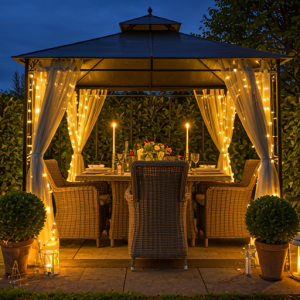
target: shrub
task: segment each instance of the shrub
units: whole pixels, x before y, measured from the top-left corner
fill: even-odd
[[[0,169],[0,176],[1,180],[0,185],[0,196],[10,191],[16,191],[21,190],[22,182],[22,165],[23,143],[23,106],[22,102],[11,95],[0,93]]]
[[[35,195],[30,193],[22,192],[9,192],[0,198],[0,240],[9,241],[22,241],[27,240],[35,237],[39,234],[43,227],[46,219],[46,212],[44,203]]]
[[[253,200],[247,210],[245,220],[247,228],[251,235],[263,242],[270,244],[282,245],[287,243],[294,239],[297,234],[299,226],[299,222],[297,214],[295,210],[289,202],[276,196],[271,196],[265,195],[256,200]]]

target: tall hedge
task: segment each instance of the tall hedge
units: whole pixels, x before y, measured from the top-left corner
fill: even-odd
[[[17,99],[11,95],[3,93],[0,93],[0,196],[10,191],[16,191],[21,189],[22,183],[22,164],[23,142],[23,105],[21,100]]]
[[[159,96],[150,99],[145,93],[140,92],[140,97],[131,97],[129,92],[121,97],[108,96],[104,104],[98,119],[98,140],[97,144],[98,150],[98,161],[110,165],[112,149],[112,122],[116,121],[118,125],[116,132],[116,152],[124,151],[124,143],[131,140],[131,119],[132,121],[132,146],[139,142],[143,142],[145,138],[152,141],[155,136],[157,141],[169,145],[173,150],[173,156],[185,150],[185,123],[190,122],[190,152],[199,152],[201,161],[217,162],[219,153],[206,128],[204,132],[205,140],[205,154],[202,153],[202,117],[195,98],[188,94],[184,97],[178,97],[176,91],[168,97]],[[20,190],[22,182],[22,101],[14,98],[10,95],[0,93],[0,193],[3,194],[9,191]],[[282,100],[283,157],[283,185],[285,198],[290,199],[300,198],[300,163],[300,99],[293,97],[288,97]],[[232,141],[229,150],[230,157],[235,179],[241,178],[245,160],[258,157],[237,115],[236,116]],[[67,177],[72,154],[72,150],[65,115],[49,147],[44,156],[45,159],[53,158],[58,160],[63,177]],[[83,151],[85,165],[96,162],[96,128],[94,128]]]
[[[284,195],[286,199],[300,200],[300,98],[289,96],[282,99],[281,109],[282,113],[283,145],[282,143],[283,151],[283,181]]]

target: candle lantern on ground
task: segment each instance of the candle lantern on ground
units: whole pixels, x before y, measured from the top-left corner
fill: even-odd
[[[290,243],[290,265],[291,269],[290,270],[292,274],[292,278],[298,280],[296,281],[300,281],[300,235],[298,235],[293,242]]]
[[[51,239],[46,242],[43,246],[42,251],[41,250],[44,263],[44,272],[45,276],[51,276],[58,275],[59,273],[59,239],[57,230],[56,225],[57,224],[53,223],[52,230],[52,235]]]
[[[44,253],[44,270],[45,276],[54,276],[59,274],[59,254],[57,250],[51,251],[53,250],[46,250]]]

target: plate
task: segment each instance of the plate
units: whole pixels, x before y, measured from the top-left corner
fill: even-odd
[[[88,172],[92,173],[95,172],[106,172],[110,169],[108,168],[86,168],[85,170]]]
[[[89,169],[105,169],[105,165],[103,164],[99,164],[101,165],[88,165]]]

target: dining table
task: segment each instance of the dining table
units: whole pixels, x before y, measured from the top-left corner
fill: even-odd
[[[108,174],[102,173],[98,173],[94,170],[88,171],[88,170],[76,176],[76,181],[103,181],[111,183],[112,193],[112,211],[110,225],[109,235],[111,247],[114,247],[114,240],[119,239],[128,239],[129,217],[128,205],[125,197],[125,192],[132,180],[130,172],[125,172],[123,175],[119,174],[117,175],[109,173]],[[195,171],[197,172],[189,173],[187,177],[186,192],[192,194],[192,184],[203,181],[226,182],[230,182],[232,177],[216,169],[213,170],[199,169]],[[193,247],[195,246],[196,231],[192,198],[191,196],[187,204],[187,238],[190,242],[189,245]]]

